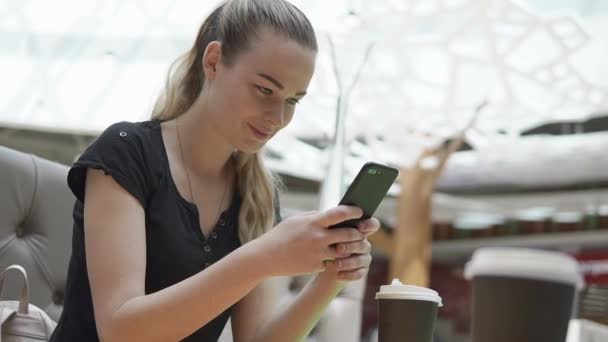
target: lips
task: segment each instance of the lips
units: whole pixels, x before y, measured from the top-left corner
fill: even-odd
[[[265,130],[259,129],[252,125],[251,124],[247,124],[254,135],[254,136],[260,140],[265,140],[269,138],[271,136],[272,132],[271,130]]]

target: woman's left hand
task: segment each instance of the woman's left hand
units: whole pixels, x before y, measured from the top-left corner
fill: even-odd
[[[374,233],[380,228],[380,224],[378,220],[374,218],[370,218],[359,223],[357,229],[365,235],[364,239],[357,241],[336,244],[335,248],[340,253],[341,257],[327,263],[325,273],[331,273],[338,281],[347,282],[357,280],[363,278],[367,273],[372,260],[371,255],[371,244],[366,237]]]

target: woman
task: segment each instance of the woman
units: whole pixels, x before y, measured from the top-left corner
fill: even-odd
[[[341,206],[327,211],[292,216],[270,229],[278,219],[274,180],[263,166],[260,151],[268,140],[291,121],[295,107],[304,95],[313,74],[317,48],[314,32],[308,20],[297,8],[283,0],[233,0],[221,4],[203,23],[192,49],[179,60],[150,121],[137,123],[122,122],[110,126],[82,155],[69,171],[68,183],[75,195],[73,247],[63,312],[51,341],[216,341],[227,320],[231,316],[235,341],[295,341],[307,336],[325,307],[347,282],[364,277],[370,262],[370,245],[366,237],[378,229],[379,223],[374,219],[363,221],[359,228],[326,229],[331,225],[363,215],[358,208]],[[281,310],[275,310],[276,299],[268,283],[269,277],[305,274],[317,273],[291,305]]]

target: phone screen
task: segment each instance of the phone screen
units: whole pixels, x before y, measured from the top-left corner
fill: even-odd
[[[351,220],[334,225],[330,228],[343,227],[351,227],[355,228],[358,222],[363,219],[367,219],[371,217],[386,195],[388,191],[398,176],[398,170],[392,167],[376,163],[365,163],[347,190],[339,204],[356,206],[362,209],[363,215],[361,219]]]

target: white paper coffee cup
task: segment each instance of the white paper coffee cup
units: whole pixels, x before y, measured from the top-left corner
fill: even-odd
[[[433,342],[434,327],[437,316],[438,307],[443,305],[441,298],[436,291],[427,288],[403,284],[396,279],[389,285],[382,285],[376,295],[378,306],[378,328],[379,332],[378,337],[378,342],[408,342],[412,341],[421,342]]]

